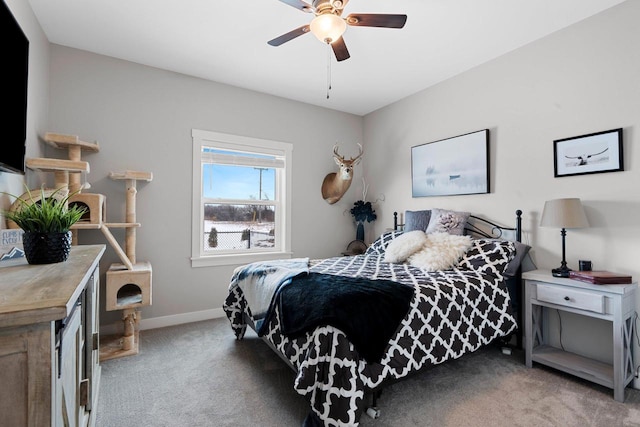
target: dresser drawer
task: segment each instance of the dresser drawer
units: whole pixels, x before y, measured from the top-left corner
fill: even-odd
[[[605,296],[594,292],[589,292],[571,289],[571,288],[541,284],[537,284],[537,298],[538,300],[568,307],[596,312],[601,314],[605,312]]]

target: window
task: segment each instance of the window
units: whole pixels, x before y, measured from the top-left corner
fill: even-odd
[[[192,266],[202,266],[238,264],[290,256],[290,178],[292,144],[225,134],[192,129],[193,150]]]

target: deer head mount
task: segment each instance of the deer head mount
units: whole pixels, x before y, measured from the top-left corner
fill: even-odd
[[[333,204],[340,200],[349,188],[353,177],[353,167],[359,163],[362,157],[363,153],[362,145],[358,143],[359,150],[359,154],[355,157],[347,160],[338,154],[338,144],[335,144],[333,148],[333,153],[334,159],[339,168],[339,172],[330,173],[326,175],[323,181],[321,190],[323,198],[326,201],[330,204]]]

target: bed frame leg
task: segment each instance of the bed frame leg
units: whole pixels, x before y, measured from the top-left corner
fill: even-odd
[[[366,409],[366,413],[370,418],[375,419],[379,418],[380,414],[380,410],[377,407],[377,401],[380,396],[382,392],[382,390],[376,390],[378,391],[373,391],[372,396],[372,405]]]
[[[380,410],[374,407],[369,407],[368,409],[367,407],[366,413],[370,418],[374,419],[374,420],[379,418],[380,414]]]

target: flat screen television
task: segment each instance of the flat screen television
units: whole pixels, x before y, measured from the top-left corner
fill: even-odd
[[[27,105],[28,68],[29,52],[29,42],[23,31],[4,1],[0,7],[0,28],[2,28],[2,71],[3,75],[1,79],[3,111],[0,115],[1,119],[2,139],[0,146],[0,171],[25,174],[25,165]]]

